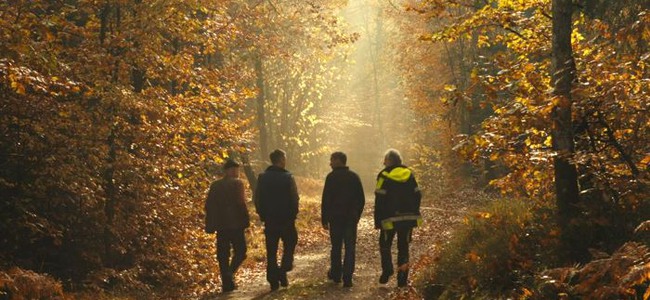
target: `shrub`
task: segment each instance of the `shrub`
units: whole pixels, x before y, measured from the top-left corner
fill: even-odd
[[[548,260],[553,255],[546,249],[555,249],[551,245],[556,243],[555,234],[549,221],[551,213],[542,208],[534,208],[532,202],[516,199],[499,199],[488,204],[484,211],[475,212],[465,217],[463,224],[458,228],[450,241],[443,246],[435,264],[424,276],[425,294],[426,299],[456,299],[464,297],[479,298],[492,298],[496,295],[506,295],[510,294],[519,296],[531,293],[528,287],[533,285],[534,272],[540,259]]]
[[[0,299],[20,300],[25,299],[68,299],[64,293],[61,283],[52,277],[46,274],[40,274],[32,271],[14,267],[5,272],[0,272]]]
[[[559,298],[560,294],[575,299],[648,299],[650,295],[650,249],[646,245],[636,242],[627,242],[613,253],[610,257],[604,257],[596,259],[581,267],[577,266],[552,269],[542,272],[538,279],[538,291],[535,299],[542,299]]]

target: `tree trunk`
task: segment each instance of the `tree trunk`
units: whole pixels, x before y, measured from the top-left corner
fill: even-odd
[[[111,125],[111,129],[106,141],[109,150],[105,161],[105,168],[103,171],[103,187],[105,194],[105,200],[103,209],[106,220],[105,221],[103,231],[103,241],[104,251],[102,260],[105,267],[113,267],[115,259],[113,254],[113,250],[114,239],[112,230],[117,202],[117,189],[114,183],[116,152],[115,130],[114,125]],[[113,9],[107,0],[100,13],[101,23],[100,30],[100,44],[104,44],[107,33],[111,31],[109,21]],[[113,120],[115,112],[114,103],[111,103],[108,112],[108,116],[109,124],[113,124]],[[113,82],[117,82],[117,70],[111,70]]]
[[[386,148],[386,138],[383,131],[383,124],[381,114],[381,97],[380,93],[378,73],[379,63],[380,48],[382,41],[383,25],[382,20],[381,11],[378,11],[375,21],[376,23],[375,28],[376,32],[374,38],[374,48],[371,52],[371,56],[373,69],[374,102],[374,106],[376,117],[376,131],[378,135],[379,140],[381,149]]]
[[[256,81],[258,92],[256,101],[257,105],[257,124],[259,132],[260,142],[259,149],[262,162],[266,160],[266,156],[269,154],[268,143],[268,139],[265,116],[265,103],[266,99],[265,94],[265,85],[262,61],[259,55],[255,55],[254,62],[257,80]]]
[[[572,119],[572,102],[571,91],[575,76],[575,64],[571,44],[573,0],[553,0],[552,43],[552,62],[553,70],[552,81],[554,85],[553,95],[555,104],[552,115],[552,128],[551,132],[554,150],[557,154],[554,159],[554,169],[556,197],[559,221],[562,231],[562,243],[569,260],[580,261],[584,259],[586,251],[585,246],[573,224],[579,213],[578,203],[579,199],[577,168],[572,161],[574,153],[574,141]]]

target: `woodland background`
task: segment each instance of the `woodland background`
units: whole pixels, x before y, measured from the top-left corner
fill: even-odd
[[[319,190],[318,182],[328,173],[328,154],[339,149],[348,153],[352,168],[359,172],[369,193],[387,147],[401,149],[430,199],[468,203],[473,209],[442,250],[419,262],[415,291],[399,297],[428,298],[549,298],[650,299],[649,207],[650,159],[650,5],[647,1],[571,0],[348,0],[327,1],[259,0],[184,1],[96,0],[22,1],[0,1],[0,299],[159,297],[199,296],[216,287],[213,238],[202,231],[204,196],[210,181],[218,177],[223,159],[232,156],[244,161],[247,181],[254,188],[256,174],[267,165],[267,153],[278,147],[288,152],[288,169],[298,176],[303,190]],[[488,191],[492,200],[473,200],[471,190]],[[253,228],[250,248],[260,250],[259,228]]]

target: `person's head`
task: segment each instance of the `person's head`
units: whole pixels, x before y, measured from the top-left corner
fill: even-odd
[[[239,176],[239,170],[240,164],[236,161],[234,159],[228,158],[230,159],[227,159],[223,166],[224,172],[226,177],[238,178]]]
[[[272,152],[271,151],[270,158],[271,162],[273,165],[278,167],[285,168],[286,164],[286,154],[283,150],[277,149]]]
[[[345,153],[341,152],[335,152],[331,154],[330,159],[330,166],[333,168],[346,166],[347,161],[347,157]]]
[[[402,158],[400,152],[394,149],[391,149],[387,150],[384,156],[384,166],[388,167],[400,165],[402,164]]]

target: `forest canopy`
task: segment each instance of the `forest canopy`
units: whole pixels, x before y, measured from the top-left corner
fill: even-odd
[[[400,148],[430,201],[446,201],[449,193],[468,189],[486,191],[507,199],[525,199],[526,219],[533,223],[553,215],[539,240],[551,240],[561,257],[526,267],[526,272],[592,261],[594,249],[612,254],[635,237],[634,229],[649,218],[650,150],[650,5],[645,1],[390,0],[310,0],[194,0],[172,1],[109,0],[17,1],[0,2],[0,274],[49,274],[58,285],[55,292],[101,291],[154,292],[171,298],[179,294],[199,296],[215,286],[213,238],[202,232],[205,194],[210,182],[221,175],[221,165],[227,157],[241,160],[250,195],[272,149],[285,149],[289,168],[297,177],[321,181],[329,170],[329,154],[340,149],[349,154],[351,167],[359,172],[369,195],[385,149]],[[648,288],[647,263],[638,285]]]

